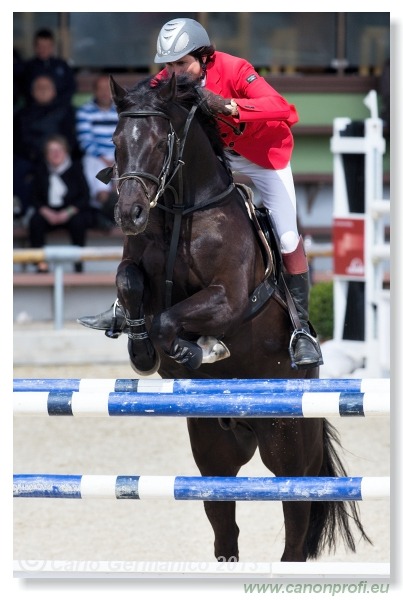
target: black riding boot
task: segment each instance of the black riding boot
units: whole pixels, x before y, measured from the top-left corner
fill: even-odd
[[[311,335],[310,331],[308,311],[309,287],[309,272],[299,274],[292,275],[288,274],[284,276],[289,290],[293,299],[301,325],[301,329],[297,329],[293,332],[290,343],[290,354],[293,365],[298,369],[306,369],[324,364],[318,341]]]
[[[104,330],[106,336],[115,339],[119,337],[123,333],[129,333],[129,328],[127,325],[125,315],[117,299],[111,307],[106,311],[95,316],[85,316],[77,319],[77,322],[89,328],[100,330]]]

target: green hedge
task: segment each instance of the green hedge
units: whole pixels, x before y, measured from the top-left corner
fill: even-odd
[[[333,328],[334,324],[333,313],[333,281],[328,282],[320,282],[312,285],[310,293],[309,306],[309,318],[316,331],[320,341],[331,339],[333,338]]]

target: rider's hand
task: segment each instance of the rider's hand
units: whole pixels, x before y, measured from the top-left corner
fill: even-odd
[[[236,104],[232,103],[231,99],[225,99],[220,95],[212,92],[202,87],[201,92],[211,113],[215,115],[218,114],[223,114],[228,116],[237,113],[236,108]],[[233,112],[235,107],[235,113]]]

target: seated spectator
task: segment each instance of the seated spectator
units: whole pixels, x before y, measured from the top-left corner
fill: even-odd
[[[97,179],[96,175],[103,169],[113,166],[115,149],[111,140],[118,121],[118,115],[112,99],[108,75],[99,75],[94,82],[94,97],[78,109],[76,114],[77,120],[77,135],[79,146],[83,156],[82,160],[85,174],[90,188],[91,198],[91,206],[95,209],[96,219],[94,226],[107,229],[114,225],[114,209],[117,199],[115,184],[111,182],[106,185]]]
[[[44,162],[37,168],[33,182],[32,195],[32,203],[34,211],[29,221],[29,234],[31,247],[40,248],[44,246],[47,233],[57,229],[67,229],[73,245],[86,246],[86,233],[89,223],[88,215],[89,207],[89,189],[79,161],[73,161],[69,152],[69,146],[65,137],[58,135],[52,135],[46,141],[44,147]],[[49,269],[47,263],[40,263],[37,267],[38,272],[45,272]],[[79,262],[75,264],[75,272],[82,272],[82,263]]]
[[[34,56],[25,62],[23,73],[24,92],[25,98],[27,104],[35,100],[32,96],[32,83],[38,76],[43,75],[51,77],[55,83],[57,92],[57,98],[59,103],[67,106],[71,105],[72,97],[76,90],[76,84],[74,71],[65,60],[55,56],[55,41],[53,31],[44,28],[39,30],[35,33],[33,42]]]
[[[66,137],[72,152],[73,158],[79,158],[79,153],[75,131],[75,108],[71,105],[66,105],[58,103],[56,87],[53,79],[46,75],[41,75],[34,79],[32,86],[33,101],[30,105],[24,106],[17,111],[14,117],[14,166],[14,195],[20,199],[22,216],[30,205],[30,191],[33,174],[38,164],[43,158],[43,147],[45,139],[52,134],[59,134]]]

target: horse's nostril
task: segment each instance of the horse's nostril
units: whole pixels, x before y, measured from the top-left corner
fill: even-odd
[[[133,214],[133,219],[136,220],[141,216],[142,211],[142,207],[138,205],[137,205],[133,207],[132,216]]]

